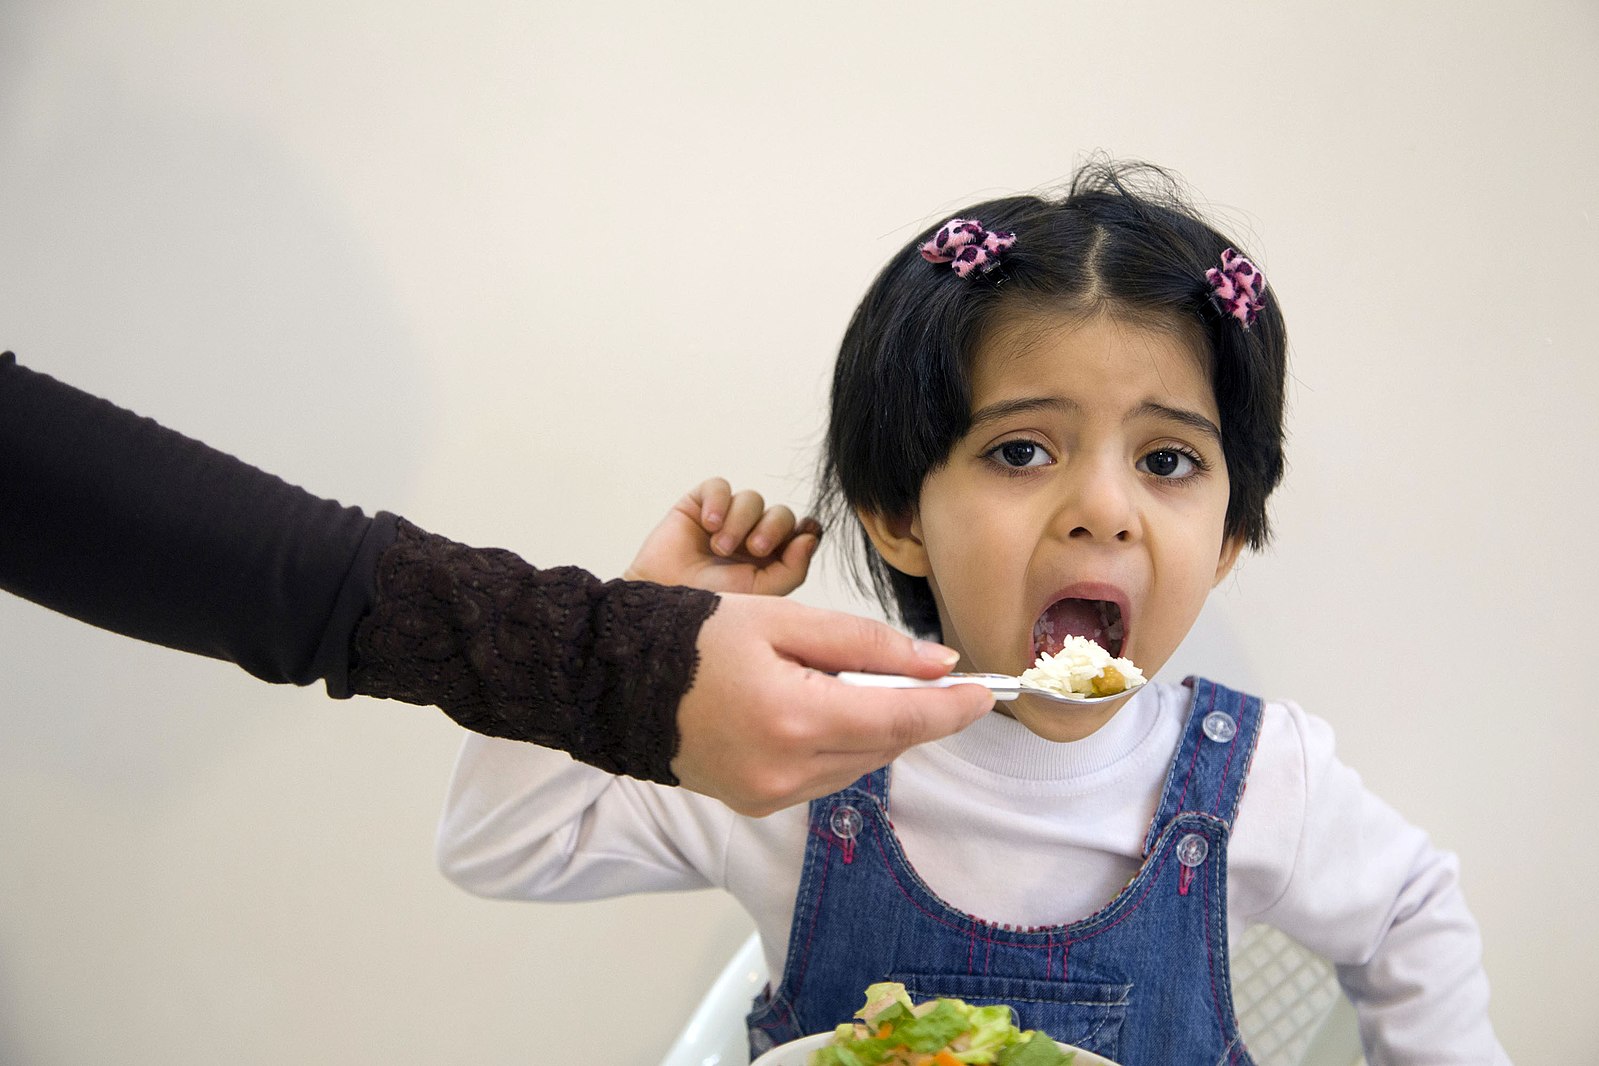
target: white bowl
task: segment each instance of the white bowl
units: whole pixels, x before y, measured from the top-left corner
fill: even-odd
[[[773,1048],[754,1061],[750,1066],[806,1066],[810,1053],[828,1043],[834,1037],[832,1032],[813,1035]],[[1063,1043],[1056,1042],[1063,1050],[1076,1052],[1072,1066],[1117,1066],[1113,1062],[1098,1055]]]

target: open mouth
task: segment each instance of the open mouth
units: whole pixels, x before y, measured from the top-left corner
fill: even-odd
[[[1068,636],[1078,636],[1094,641],[1114,657],[1121,656],[1125,639],[1125,627],[1122,610],[1118,603],[1106,600],[1067,598],[1052,603],[1038,619],[1033,629],[1033,647],[1035,658],[1044,653],[1059,654]]]

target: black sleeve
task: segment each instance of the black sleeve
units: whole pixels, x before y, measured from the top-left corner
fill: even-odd
[[[483,734],[558,748],[607,771],[677,785],[671,763],[678,749],[677,708],[695,680],[699,631],[720,603],[715,593],[695,588],[621,580],[604,582],[577,567],[535,568],[508,550],[465,546],[397,519],[396,539],[378,558],[375,603],[355,635],[350,681],[355,693],[438,707],[463,727]]]
[[[307,685],[322,678],[334,696],[347,696],[351,637],[373,600],[376,559],[395,538],[396,518],[380,511],[375,517],[312,494],[143,417],[21,366],[10,352],[0,355],[0,588],[94,625],[132,637],[232,662],[266,681]]]

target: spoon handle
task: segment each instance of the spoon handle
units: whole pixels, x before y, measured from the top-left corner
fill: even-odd
[[[1010,675],[979,673],[951,673],[938,678],[924,679],[901,675],[852,672],[840,672],[835,676],[846,684],[859,687],[900,688],[944,688],[962,684],[978,684],[993,692],[996,700],[1002,701],[1013,700],[1020,694],[1021,685],[1020,680]]]

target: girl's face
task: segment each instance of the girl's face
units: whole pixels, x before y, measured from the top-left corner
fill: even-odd
[[[958,669],[1018,674],[1069,634],[1087,636],[1154,676],[1188,632],[1210,591],[1230,569],[1242,543],[1223,534],[1229,491],[1216,402],[1196,341],[1109,315],[1086,318],[1040,313],[1008,322],[981,345],[972,368],[972,427],[923,483],[916,512],[898,519],[863,515],[874,542],[890,563],[908,574],[928,577],[941,619],[943,640],[963,654]],[[1022,697],[1007,708],[1039,736],[1060,741],[1082,739],[1110,719],[1119,703],[1079,708]]]

